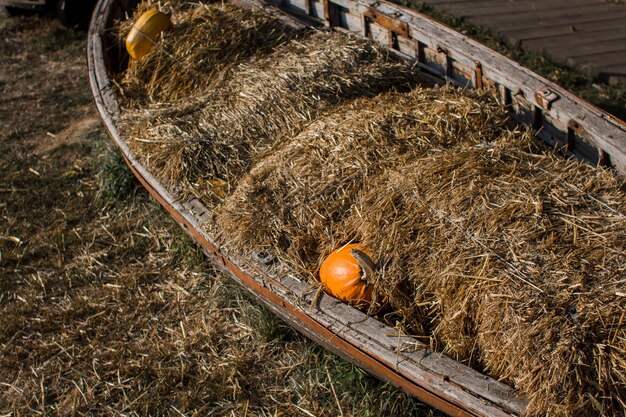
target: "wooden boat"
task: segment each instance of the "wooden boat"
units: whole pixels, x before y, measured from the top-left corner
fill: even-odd
[[[108,29],[130,8],[127,2],[116,0],[99,0],[89,32],[88,53],[91,86],[96,105],[109,133],[138,179],[200,245],[211,261],[261,300],[277,315],[314,341],[374,375],[404,389],[428,404],[453,416],[514,416],[524,414],[527,404],[514,389],[445,356],[431,351],[412,338],[398,336],[397,331],[354,308],[344,304],[327,295],[321,295],[312,309],[317,289],[295,275],[273,276],[267,274],[264,259],[255,256],[243,257],[239,254],[217,246],[212,238],[200,225],[211,219],[211,212],[198,200],[179,201],[146,170],[125,144],[115,123],[118,105],[111,77],[124,66],[119,60],[117,41]],[[571,93],[487,48],[421,14],[384,1],[366,0],[273,0],[273,4],[259,0],[235,0],[240,6],[267,10],[281,15],[286,23],[298,27],[305,25],[323,25],[369,37],[409,60],[415,61],[420,69],[441,81],[476,89],[490,89],[518,122],[531,125],[539,137],[552,146],[567,146],[568,152],[593,164],[610,166],[622,174],[626,174],[626,124],[576,97]]]

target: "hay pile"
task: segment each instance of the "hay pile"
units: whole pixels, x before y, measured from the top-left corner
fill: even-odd
[[[612,173],[560,158],[536,148],[529,133],[515,129],[497,104],[485,95],[444,87],[426,87],[408,64],[396,62],[371,44],[341,34],[317,31],[290,33],[257,16],[242,17],[237,9],[222,5],[207,5],[187,13],[207,26],[194,36],[195,25],[189,25],[178,46],[176,36],[167,36],[163,44],[173,51],[187,51],[196,35],[207,44],[239,52],[207,56],[202,50],[184,58],[194,68],[203,67],[210,81],[195,84],[185,79],[187,70],[166,69],[158,58],[159,50],[129,69],[121,83],[126,99],[120,122],[130,147],[166,186],[179,193],[194,193],[215,211],[214,233],[223,245],[271,253],[315,283],[318,265],[327,254],[345,242],[358,241],[370,246],[380,268],[374,283],[377,298],[386,300],[408,332],[430,337],[433,347],[516,385],[530,401],[529,414],[563,416],[623,413],[626,403],[626,294],[626,185]],[[267,44],[213,30],[212,18],[227,19],[230,13],[251,28],[243,37],[265,37]]]

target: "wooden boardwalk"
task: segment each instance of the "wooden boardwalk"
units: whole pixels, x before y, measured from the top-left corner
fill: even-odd
[[[436,0],[424,0],[420,2],[430,5],[436,10],[455,16],[462,17],[468,22],[487,27],[493,32],[502,36],[512,43],[530,51],[539,52],[559,62],[598,74],[600,78],[613,84],[618,83],[626,84],[626,0]]]

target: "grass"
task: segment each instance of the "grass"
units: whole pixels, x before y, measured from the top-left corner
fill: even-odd
[[[132,198],[140,185],[138,181],[126,163],[119,151],[111,144],[107,148],[103,165],[98,174],[99,180],[99,197],[105,200],[127,200]]]
[[[461,16],[455,16],[439,11],[435,8],[418,0],[392,0],[397,3],[425,14],[451,27],[515,61],[574,93],[574,94],[623,120],[626,120],[626,89],[622,86],[613,86],[601,81],[591,72],[581,71],[562,64],[535,52],[525,50],[512,44],[483,26],[477,25],[467,21]]]

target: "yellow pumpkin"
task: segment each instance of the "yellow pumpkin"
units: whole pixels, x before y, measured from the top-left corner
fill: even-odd
[[[368,284],[367,280],[372,278],[375,268],[374,263],[371,259],[365,246],[361,244],[349,244],[332,253],[324,260],[320,268],[319,274],[321,282],[329,293],[340,300],[347,302],[356,303],[363,302],[368,305],[372,299],[372,288]]]
[[[141,60],[145,55],[149,53],[152,48],[159,40],[162,32],[169,30],[173,27],[170,16],[155,9],[151,9],[142,14],[132,27],[126,39],[126,49],[133,60]]]

